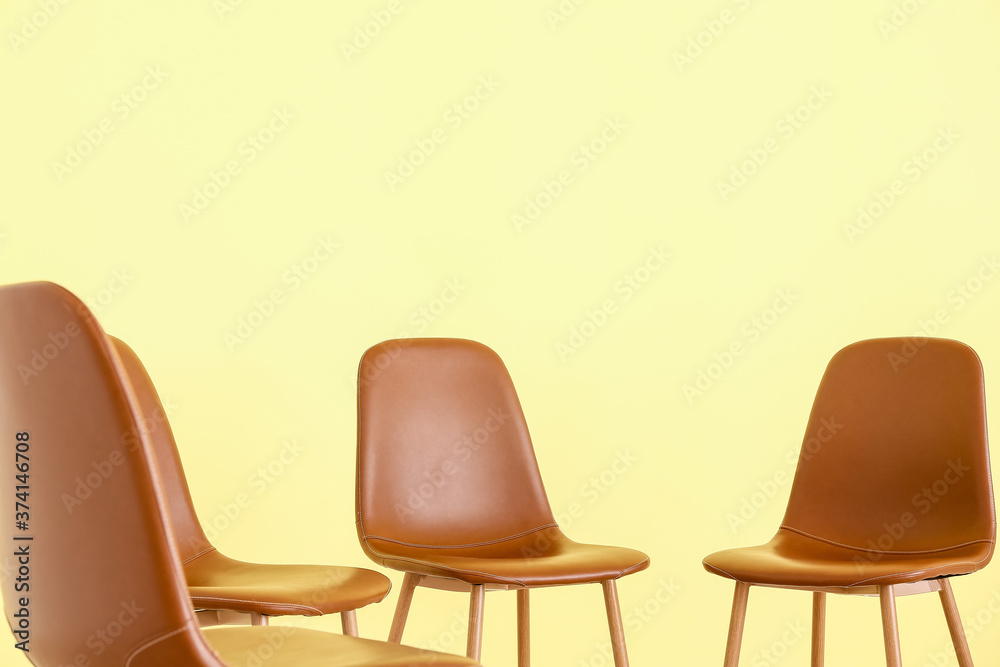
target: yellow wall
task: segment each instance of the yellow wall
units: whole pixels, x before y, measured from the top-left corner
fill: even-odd
[[[931,332],[966,341],[981,354],[989,382],[1000,375],[997,188],[1000,104],[1000,9],[994,0],[883,0],[826,4],[772,0],[722,0],[693,3],[561,0],[503,3],[392,0],[346,3],[180,0],[162,3],[9,0],[1,4],[0,283],[52,279],[92,302],[104,328],[133,344],[173,407],[171,415],[202,521],[219,521],[217,543],[226,554],[249,559],[367,565],[352,525],[356,366],[366,346],[399,335],[468,337],[490,344],[505,359],[519,390],[554,509],[572,538],[640,547],[652,556],[652,567],[619,585],[634,666],[720,664],[732,585],[703,571],[699,560],[712,550],[766,541],[779,523],[813,391],[831,354],[858,338]],[[539,665],[603,665],[606,630],[598,586],[535,594],[534,657]],[[809,596],[774,591],[752,592],[743,665],[808,664],[808,626]],[[830,601],[829,664],[883,665],[878,604],[865,598]],[[954,584],[978,665],[1000,656],[1000,564]],[[941,665],[949,639],[935,598],[900,600],[904,660],[910,665]],[[462,646],[465,600],[420,592],[405,640],[419,646]],[[488,598],[484,663],[514,665],[514,597]],[[383,638],[394,595],[358,615],[363,636]],[[287,440],[302,449],[269,483],[256,472],[279,458]],[[253,501],[226,527],[224,507],[246,492]],[[745,501],[760,504],[740,526],[730,521]],[[0,663],[27,664],[4,640]],[[292,621],[313,628],[340,628],[337,619]]]

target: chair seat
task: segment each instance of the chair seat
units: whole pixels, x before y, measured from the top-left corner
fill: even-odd
[[[312,565],[258,564],[238,561],[227,557],[213,548],[185,562],[183,567],[192,603],[197,608],[202,608],[264,614],[269,616],[288,615],[314,616],[352,610],[383,600],[391,588],[391,581],[380,573],[360,568]]]
[[[375,551],[369,555],[383,566],[402,571],[454,579],[470,584],[502,584],[520,587],[537,587],[598,582],[616,579],[628,574],[646,569],[650,563],[647,554],[629,548],[584,544],[572,541],[555,527],[480,546],[462,547],[432,547],[425,545],[407,545],[367,535],[368,547]]]
[[[707,571],[741,582],[768,586],[814,588],[843,588],[910,583],[938,577],[966,574],[976,571],[987,564],[992,553],[992,543],[985,540],[945,549],[923,552],[884,552],[868,551],[830,543],[782,527],[770,542],[764,545],[724,550],[711,554],[702,562]]]
[[[416,667],[427,665],[438,667],[460,667],[475,666],[479,664],[468,658],[380,642],[285,626],[251,627],[227,626],[203,629],[204,638],[228,667],[252,667],[263,665],[271,667]]]

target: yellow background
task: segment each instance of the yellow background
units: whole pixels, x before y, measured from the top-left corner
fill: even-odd
[[[135,346],[167,400],[199,514],[211,523],[243,492],[253,500],[215,539],[226,554],[251,560],[369,565],[357,543],[353,522],[356,366],[369,344],[404,334],[480,339],[503,356],[518,387],[554,512],[584,507],[563,526],[574,539],[634,546],[651,554],[652,567],[619,583],[634,666],[720,664],[733,585],[703,571],[699,560],[712,550],[767,541],[783,514],[792,465],[817,383],[831,354],[858,338],[919,333],[937,316],[937,334],[972,344],[982,357],[989,387],[1000,374],[1000,279],[992,280],[1000,239],[997,215],[1000,11],[995,0],[815,3],[775,0],[670,3],[594,0],[491,3],[385,0],[345,3],[184,0],[162,3],[9,0],[1,5],[0,282],[55,280],[92,303],[105,328]],[[540,665],[602,665],[607,632],[599,586],[539,591],[533,597],[534,661]],[[756,589],[751,596],[742,665],[807,665],[808,635],[786,634],[787,624],[808,626],[809,595]],[[829,602],[828,665],[884,665],[877,602],[838,598]],[[954,583],[960,608],[969,626],[976,664],[994,664],[999,654],[1000,565]],[[461,596],[418,590],[405,642],[461,650],[468,602]],[[935,596],[899,600],[904,661],[929,666],[950,640]],[[514,665],[514,595],[492,594],[487,601],[484,664]],[[359,612],[362,636],[385,638],[396,598]],[[305,449],[262,489],[253,475],[279,457],[287,439]],[[726,520],[765,490],[773,495],[741,526]],[[241,319],[263,320],[246,341],[230,344]],[[878,212],[879,197],[888,204],[866,229],[856,228],[859,206]],[[419,166],[391,188],[385,175],[412,158]],[[717,376],[701,396],[684,396],[701,371]],[[671,254],[662,269],[642,273],[652,248]],[[266,319],[251,313],[277,289],[281,300]],[[325,261],[310,262],[320,238],[339,246]],[[337,618],[280,621],[339,631]],[[515,222],[530,200],[547,206],[526,225]],[[206,188],[214,196],[196,216],[185,211]],[[4,641],[0,663],[28,664]],[[607,471],[624,454],[637,460],[620,474]],[[665,605],[655,598],[665,584],[680,588]],[[303,283],[291,280],[295,266],[315,269]],[[624,276],[646,281],[626,299]],[[567,355],[573,328],[590,334]],[[742,351],[722,368],[726,351],[736,342]]]

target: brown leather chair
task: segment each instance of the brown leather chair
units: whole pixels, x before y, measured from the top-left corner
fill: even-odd
[[[19,587],[7,583],[1,587],[5,616],[28,660],[38,667],[77,665],[141,667],[215,667],[265,664],[269,667],[401,667],[413,665],[475,665],[470,660],[357,638],[289,627],[228,627],[199,630],[177,554],[164,488],[157,473],[152,444],[143,428],[144,416],[113,346],[85,306],[74,296],[49,282],[0,287],[0,484],[0,493],[9,512],[0,523],[0,539],[5,553],[15,553]],[[15,493],[22,506],[14,507]]]
[[[815,397],[785,515],[777,534],[765,545],[721,551],[703,559],[706,570],[737,582],[724,665],[737,666],[750,586],[786,588],[813,592],[812,665],[823,665],[826,593],[880,596],[887,665],[901,665],[895,598],[904,595],[938,591],[961,667],[973,664],[948,577],[972,573],[988,565],[995,546],[995,513],[990,477],[982,368],[975,351],[955,340],[886,338],[858,342],[839,351],[830,362]]]
[[[574,543],[559,530],[547,500],[525,421],[510,377],[500,358],[490,349],[473,341],[449,339],[407,339],[382,342],[364,353],[359,370],[357,526],[361,546],[374,562],[406,573],[388,640],[400,642],[415,586],[472,592],[467,654],[476,659],[480,657],[484,594],[489,588],[518,591],[518,660],[521,667],[529,665],[529,589],[538,587],[599,582],[603,586],[616,666],[628,665],[616,587],[618,578],[648,568],[648,556],[632,549]]]
[[[344,633],[358,637],[356,609],[384,599],[391,587],[389,579],[380,573],[361,568],[311,565],[286,565],[249,563],[231,559],[219,552],[208,540],[196,515],[176,444],[163,407],[149,375],[134,351],[121,340],[110,337],[123,364],[145,420],[166,495],[171,523],[191,597],[203,626],[221,624],[248,617],[253,625],[266,625],[268,617],[288,615],[313,616],[340,613]]]

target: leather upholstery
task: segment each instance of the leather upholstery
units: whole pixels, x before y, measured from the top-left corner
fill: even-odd
[[[359,367],[357,530],[364,550],[374,562],[396,570],[456,579],[471,584],[496,583],[517,586],[543,586],[612,580],[648,567],[648,557],[639,551],[617,547],[579,544],[566,537],[556,524],[545,493],[528,430],[512,382],[500,358],[489,348],[473,341],[450,339],[406,339],[382,342],[365,352]]]
[[[862,341],[844,348],[830,361],[815,398],[783,522],[774,538],[765,545],[721,551],[705,558],[704,566],[711,572],[746,583],[803,587],[849,587],[908,583],[936,577],[970,573],[987,566],[995,546],[995,514],[988,453],[982,368],[975,352],[959,341],[926,338],[919,348],[911,339],[886,338]]]
[[[154,449],[161,478],[169,505],[169,513],[192,599],[197,608],[263,614],[268,616],[289,615],[314,616],[356,609],[381,600],[388,594],[392,583],[383,574],[362,568],[310,565],[285,565],[248,563],[228,558],[209,543],[195,512],[175,441],[162,405],[151,379],[136,353],[121,340],[111,337],[129,377],[132,388],[146,421],[148,434]]]
[[[221,665],[198,634],[179,565],[173,552],[170,531],[160,512],[160,489],[147,442],[143,437],[126,440],[137,431],[139,409],[126,386],[123,372],[103,331],[75,297],[54,285],[37,283],[0,288],[0,433],[6,442],[0,462],[0,491],[7,500],[14,496],[15,462],[10,442],[18,431],[30,433],[30,529],[17,533],[35,538],[30,544],[30,659],[40,667],[73,664],[80,653],[94,661],[97,649],[103,665]],[[30,364],[35,350],[48,362],[36,375],[23,380],[16,369]],[[122,632],[112,643],[87,641],[95,632],[117,622]],[[4,585],[3,598],[8,623],[18,605],[13,586]],[[0,520],[0,539],[6,548],[13,543],[14,522]]]
[[[301,629],[289,626],[251,627],[230,627],[215,627],[204,630],[207,641],[229,667],[421,667],[425,666],[456,667],[474,666],[478,664],[470,659],[376,641]]]
[[[27,659],[39,667],[87,663],[131,667],[213,667],[251,663],[249,657],[267,650],[268,628],[228,628],[216,630],[217,654],[198,630],[174,543],[164,490],[158,477],[151,444],[142,427],[142,413],[116,353],[89,311],[75,296],[50,282],[0,287],[0,436],[6,441],[0,460],[0,495],[13,499],[17,472],[13,444],[16,433],[29,433],[29,529],[17,531],[12,515],[0,522],[0,538],[6,549],[13,544],[27,544],[30,591],[16,592],[10,584],[1,587],[6,621],[14,627],[22,596],[27,597],[30,616]],[[474,665],[470,660],[303,630],[284,647],[275,649],[269,665],[327,666]],[[15,542],[14,537],[32,537],[32,541]]]

